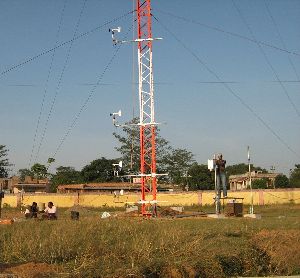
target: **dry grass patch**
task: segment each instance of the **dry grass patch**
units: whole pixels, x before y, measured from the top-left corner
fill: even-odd
[[[299,223],[296,216],[299,211],[291,207],[285,211],[285,217],[277,217],[283,213],[275,215],[273,208],[264,208],[266,216],[259,220],[237,218],[225,219],[165,219],[117,218],[101,219],[98,211],[81,211],[85,216],[76,221],[69,220],[69,210],[56,221],[39,221],[29,220],[0,227],[0,264],[17,265],[21,268],[32,262],[36,265],[45,266],[52,264],[59,267],[51,277],[170,277],[178,278],[183,277],[217,278],[222,277],[300,274],[299,261]]]
[[[295,273],[300,270],[300,230],[261,230],[258,234],[254,236],[253,241],[254,246],[255,246],[267,254],[270,258],[270,262],[273,268],[273,273],[280,275],[291,275]]]
[[[16,275],[21,278],[38,278],[55,277],[56,275],[59,271],[59,267],[54,265],[50,265],[45,263],[25,263],[27,264],[22,264],[13,266],[9,266],[3,267],[1,273],[6,274],[12,274]]]

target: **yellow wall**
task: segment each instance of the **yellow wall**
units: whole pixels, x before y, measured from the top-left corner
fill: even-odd
[[[135,203],[140,199],[140,195],[137,193],[126,193],[122,196],[116,197],[112,194],[79,194],[79,196],[76,194],[24,194],[22,204],[25,205],[29,205],[33,202],[41,203],[47,203],[51,200],[57,207],[71,207],[79,203],[81,206],[94,207],[110,206],[111,207],[123,207],[127,203]],[[179,205],[183,206],[194,205],[214,205],[214,191],[194,191],[196,192],[166,193],[159,193],[157,197],[158,201],[160,201],[160,205],[164,206]],[[288,189],[284,190],[253,190],[253,201],[254,205],[283,204],[292,202],[300,205],[300,189]],[[16,207],[21,204],[21,196],[17,194],[15,195],[6,195],[2,201],[2,205],[7,204],[12,207]],[[229,197],[233,197],[244,198],[244,204],[251,204],[251,195],[250,191],[241,191],[239,192],[229,192]]]
[[[5,195],[5,196],[2,200],[2,205],[7,204],[12,207],[17,207],[17,197],[13,195]]]

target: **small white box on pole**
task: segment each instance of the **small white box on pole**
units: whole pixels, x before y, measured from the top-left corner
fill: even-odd
[[[213,160],[208,159],[208,169],[211,171],[215,170],[214,169],[214,160],[212,159]]]

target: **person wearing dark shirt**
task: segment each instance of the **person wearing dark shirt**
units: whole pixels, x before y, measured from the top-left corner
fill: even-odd
[[[31,206],[28,206],[25,212],[25,217],[28,218],[37,218],[38,211],[38,207],[36,202],[33,202]]]
[[[219,199],[221,196],[221,191],[223,188],[223,197],[227,197],[227,192],[226,177],[225,170],[226,160],[223,160],[223,158],[222,154],[219,154],[216,161],[215,160],[216,170],[216,183],[218,195]]]

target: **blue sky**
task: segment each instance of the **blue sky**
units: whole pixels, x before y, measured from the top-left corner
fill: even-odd
[[[269,169],[273,164],[277,171],[287,174],[295,163],[300,163],[300,95],[299,91],[300,59],[300,0],[241,0],[237,1],[221,0],[158,1],[152,0],[153,13],[158,21],[153,18],[153,37],[164,37],[153,44],[156,121],[167,123],[160,126],[161,134],[175,147],[188,149],[195,154],[195,159],[200,163],[205,163],[215,153],[222,152],[229,165],[247,161],[247,145],[251,148],[252,163]],[[72,39],[84,1],[80,0],[55,1],[19,0],[2,1],[0,3],[1,16],[0,21],[1,30],[0,59],[1,122],[0,143],[7,145],[11,162],[15,164],[14,172],[34,162],[45,163],[48,157],[52,157],[77,114],[90,93],[94,83],[98,80],[117,49],[112,44],[108,28],[121,26],[123,30],[121,36],[129,32],[128,38],[133,38],[131,14],[74,41],[72,47],[68,44],[56,50],[48,84],[46,82],[52,57],[51,52],[8,72],[4,72],[13,66],[55,46],[61,13],[66,2],[58,43]],[[117,143],[112,134],[114,130],[109,113],[122,109],[122,121],[131,120],[133,107],[137,106],[137,87],[133,85],[137,79],[136,50],[132,44],[124,44],[104,74],[101,82],[57,153],[54,168],[61,165],[74,167],[78,169],[95,159],[101,157],[113,158],[119,156],[114,149]],[[134,6],[133,0],[87,0],[78,27],[77,35],[93,29],[132,10]],[[44,93],[45,99],[35,143],[34,138]],[[255,39],[271,46],[260,45],[248,39]],[[55,93],[57,95],[51,114],[50,109]],[[226,88],[220,81],[228,82]],[[45,129],[44,141],[40,139]],[[205,63],[209,69],[205,68],[201,62]],[[41,147],[37,156],[39,143]],[[277,82],[278,77],[283,83]]]

